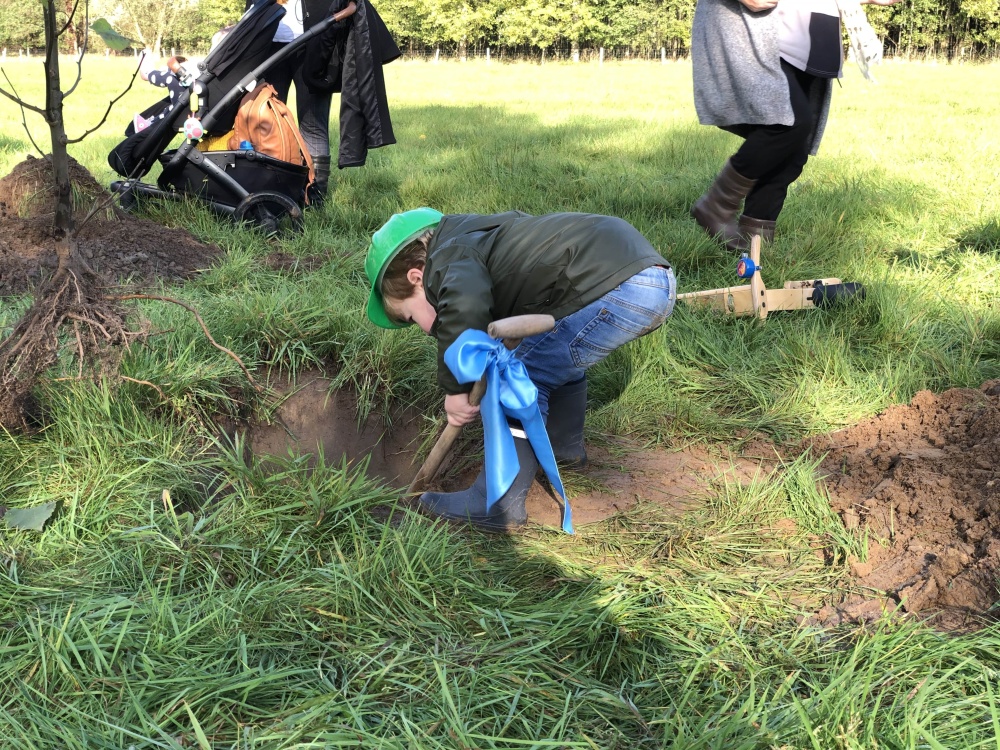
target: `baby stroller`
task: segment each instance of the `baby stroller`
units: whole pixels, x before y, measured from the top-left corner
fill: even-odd
[[[285,10],[273,0],[257,0],[197,68],[197,75],[172,101],[167,97],[142,112],[143,117],[154,117],[173,104],[173,108],[148,127],[137,132],[130,123],[125,140],[109,153],[109,165],[126,180],[111,182],[111,190],[117,194],[124,209],[133,208],[139,196],[173,200],[196,196],[217,212],[258,227],[269,233],[301,230],[303,219],[302,208],[310,171],[307,166],[280,160],[243,146],[240,150],[200,150],[197,142],[223,136],[232,129],[242,97],[266,78],[266,71],[335,22],[329,17],[268,58],[272,38]],[[200,139],[187,138],[176,150],[165,151],[193,112],[203,131]],[[159,162],[163,168],[155,186],[140,181]]]

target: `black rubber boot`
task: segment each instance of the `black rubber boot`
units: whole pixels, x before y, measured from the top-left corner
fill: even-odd
[[[328,188],[329,179],[331,170],[331,158],[329,155],[313,157],[314,182],[307,189],[308,205],[313,208],[319,208],[324,204]]]
[[[486,484],[485,469],[481,470],[472,486],[467,490],[449,493],[426,492],[418,498],[419,507],[426,513],[453,521],[469,523],[483,531],[501,533],[523,526],[527,520],[525,501],[539,465],[527,438],[514,437],[514,441],[519,463],[519,471],[508,491],[487,511],[486,504]]]
[[[752,190],[757,181],[740,175],[731,165],[731,161],[727,161],[711,186],[693,205],[690,212],[693,218],[710,236],[719,240],[728,246],[740,238],[737,222],[737,215],[746,197]]]
[[[546,427],[555,458],[559,464],[568,468],[577,469],[586,466],[588,460],[585,447],[583,434],[587,401],[587,381],[585,376],[579,380],[565,384],[552,392],[549,397]]]
[[[751,239],[755,236],[761,236],[763,242],[767,243],[774,242],[776,221],[757,219],[744,214],[739,217],[738,226],[739,236],[731,242],[727,242],[727,248],[736,252],[749,252]]]

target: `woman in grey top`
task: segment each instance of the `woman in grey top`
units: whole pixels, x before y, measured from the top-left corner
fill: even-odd
[[[838,0],[742,0],[698,0],[692,28],[692,52],[695,107],[701,124],[714,125],[744,138],[744,142],[728,161],[707,192],[696,201],[690,212],[702,228],[734,251],[746,250],[754,234],[772,241],[777,218],[783,206],[789,186],[799,177],[809,156],[817,152],[828,116],[833,78],[840,78],[843,56]],[[899,0],[860,0],[864,3],[891,5]]]

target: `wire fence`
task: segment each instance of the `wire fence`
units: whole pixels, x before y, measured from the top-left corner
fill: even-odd
[[[595,47],[574,48],[569,45],[561,46],[556,45],[543,49],[527,45],[519,46],[504,46],[470,45],[464,49],[457,45],[427,46],[408,45],[402,47],[404,58],[429,61],[452,60],[480,60],[488,62],[534,62],[540,64],[566,62],[601,63],[607,61],[673,61],[687,58],[689,51],[686,47],[676,46],[671,48]]]
[[[687,58],[687,48],[638,49],[625,47],[572,49],[569,45],[563,47],[557,46],[541,49],[527,45],[521,46],[504,46],[470,45],[465,50],[456,45],[441,46],[405,45],[401,49],[405,58],[419,60],[436,61],[469,59],[502,62],[591,62],[643,60],[674,60]],[[0,49],[0,61],[16,59],[32,59],[44,56],[44,48]],[[118,52],[107,48],[87,54],[109,57],[137,57],[140,51],[132,48]],[[164,47],[161,51],[162,56],[207,54],[207,44],[205,49],[183,50]]]
[[[654,62],[665,63],[689,59],[690,49],[678,43],[670,47],[651,48],[643,47],[589,47],[553,46],[543,49],[527,45],[513,46],[468,45],[465,49],[456,44],[438,46],[424,45],[403,45],[401,49],[404,59],[432,62],[455,61],[477,61],[502,63],[529,62],[538,64],[555,63]],[[934,47],[926,49],[897,49],[887,43],[884,58],[903,61],[962,63],[988,63],[1000,60],[1000,44],[980,47]],[[44,58],[44,47],[12,49],[0,47],[0,62]],[[160,53],[165,57],[181,54],[194,57],[203,56],[208,52],[207,44],[204,50],[182,50],[165,47]],[[117,52],[106,48],[89,54],[107,57],[138,57],[139,50],[133,49]]]
[[[538,64],[574,62],[590,63],[642,61],[665,63],[689,59],[690,49],[680,43],[667,47],[588,47],[574,48],[569,45],[541,49],[529,46],[503,46],[469,45],[464,49],[455,44],[438,46],[410,45],[401,46],[404,58],[432,62],[474,60],[489,62],[533,62]],[[1000,45],[948,47],[942,45],[924,49],[917,48],[897,49],[894,45],[886,43],[884,58],[901,61],[964,63],[988,63],[1000,60]],[[850,58],[849,47],[844,58]]]

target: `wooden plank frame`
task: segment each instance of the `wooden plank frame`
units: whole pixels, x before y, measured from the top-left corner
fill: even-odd
[[[842,284],[840,278],[826,278],[808,281],[787,281],[781,289],[768,289],[761,276],[760,261],[761,237],[756,234],[751,241],[749,256],[756,268],[748,284],[744,285],[682,294],[678,295],[678,300],[709,307],[725,313],[740,316],[753,315],[761,319],[766,318],[769,312],[812,308],[816,306],[813,296],[816,287]]]

